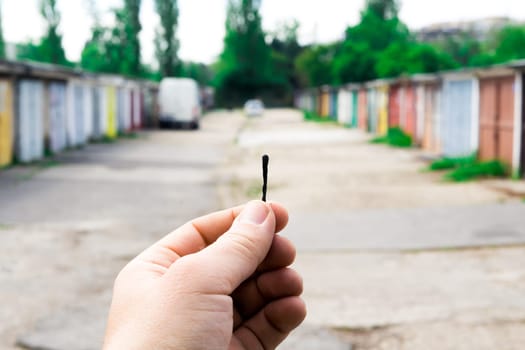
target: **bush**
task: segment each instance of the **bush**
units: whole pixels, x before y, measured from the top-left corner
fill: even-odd
[[[303,111],[304,115],[304,120],[307,121],[322,123],[335,123],[335,121],[329,117],[323,117],[314,112],[308,111],[304,110],[306,111]]]
[[[428,168],[433,171],[444,170],[454,169],[463,166],[475,163],[476,161],[476,154],[467,157],[453,158],[444,158],[434,161]]]
[[[456,182],[462,182],[471,180],[479,178],[500,177],[504,177],[507,172],[506,166],[498,160],[492,160],[494,161],[482,162],[474,162],[469,164],[465,164],[461,166],[449,173],[445,175],[445,179]]]
[[[390,146],[398,147],[407,148],[412,146],[412,137],[404,132],[401,128],[397,127],[389,129],[386,136],[379,137],[375,138],[370,141],[372,143],[378,144],[382,143],[392,145]]]

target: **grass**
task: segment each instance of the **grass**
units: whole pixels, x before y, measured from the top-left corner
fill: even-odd
[[[261,196],[262,192],[262,183],[258,182],[260,181],[255,181],[251,183],[250,183],[246,189],[245,194],[248,198],[258,198]]]
[[[323,117],[313,112],[308,111],[304,111],[304,120],[306,121],[320,123],[329,123],[336,124],[337,122],[329,117]]]
[[[62,163],[54,159],[48,158],[38,162],[37,164],[41,169],[45,169],[59,166]]]
[[[464,182],[478,179],[500,177],[505,177],[508,173],[508,167],[503,163],[497,160],[486,161],[482,162],[477,160],[477,154],[475,153],[469,156],[453,158],[447,157],[432,162],[428,169],[430,171],[450,170],[444,175],[444,180],[455,182]]]
[[[496,160],[481,162],[477,160],[476,154],[470,155],[472,156],[453,158],[443,158],[435,161],[429,166],[428,170],[433,171],[450,170],[444,176],[445,181],[462,182],[470,181],[476,179],[499,177],[503,177],[507,175],[508,171],[507,167],[500,161]]]
[[[370,143],[377,144],[387,144],[394,147],[407,148],[412,147],[412,137],[406,133],[398,127],[388,129],[387,136],[378,137],[371,140]]]
[[[130,139],[139,139],[139,134],[135,132],[119,132],[118,136],[119,138]]]
[[[102,138],[91,140],[91,143],[96,144],[112,144],[116,142],[117,140],[116,138],[112,138],[106,135],[105,134]]]
[[[455,169],[445,175],[445,179],[450,181],[457,182],[463,182],[483,178],[502,177],[506,176],[507,172],[507,168],[502,162],[495,160],[491,161],[483,162],[475,162],[467,164],[462,165]]]
[[[475,163],[477,158],[476,154],[466,157],[450,158],[446,157],[435,161],[431,163],[428,169],[432,171],[447,170],[454,169],[462,166],[466,166],[471,165]]]

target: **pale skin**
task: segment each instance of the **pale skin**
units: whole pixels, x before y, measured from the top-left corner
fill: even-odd
[[[306,317],[306,307],[300,296],[303,289],[302,279],[298,273],[289,267],[295,259],[295,248],[289,240],[276,234],[284,228],[288,221],[288,213],[284,207],[276,203],[268,204],[257,200],[242,206],[218,212],[196,219],[182,226],[147,249],[129,263],[120,273],[115,282],[113,299],[109,315],[104,350],[137,349],[173,350],[222,349],[240,350],[245,349],[275,349]]]

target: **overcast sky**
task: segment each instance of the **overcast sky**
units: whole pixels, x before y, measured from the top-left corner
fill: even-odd
[[[301,43],[334,41],[342,37],[346,27],[357,22],[365,0],[263,0],[261,11],[264,20],[263,25],[266,30],[272,30],[279,23],[295,18],[301,23],[300,38]],[[223,45],[225,14],[227,0],[179,0],[180,17],[178,34],[181,45],[179,54],[182,59],[211,63],[220,53]],[[464,20],[496,16],[508,16],[523,20],[525,16],[525,0],[403,0],[400,18],[413,29],[438,22]],[[3,22],[5,39],[10,42],[21,42],[42,37],[44,25],[38,13],[38,0],[0,0],[2,4]],[[57,0],[62,14],[61,30],[63,34],[66,53],[70,60],[79,60],[80,54],[85,42],[90,36],[91,23],[84,0]],[[153,39],[158,20],[154,10],[153,0],[142,0],[141,18],[143,27],[141,38],[143,50],[143,62],[152,63],[154,54]],[[120,5],[123,0],[98,0],[99,6],[102,12]]]

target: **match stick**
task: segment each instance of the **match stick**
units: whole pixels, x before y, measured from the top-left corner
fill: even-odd
[[[268,172],[269,156],[267,155],[263,155],[262,160],[263,178],[262,197],[262,201],[266,202],[267,188]]]

